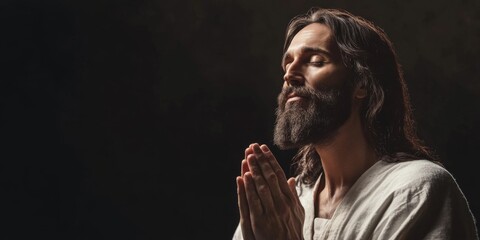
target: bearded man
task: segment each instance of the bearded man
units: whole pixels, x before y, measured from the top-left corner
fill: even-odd
[[[273,142],[281,149],[299,148],[294,160],[296,168],[296,176],[288,179],[270,150],[265,144],[253,143],[248,146],[241,164],[241,174],[236,178],[240,221],[232,239],[280,240],[325,239],[478,239],[475,219],[461,190],[453,177],[444,167],[428,147],[417,137],[406,84],[392,44],[383,30],[369,21],[343,10],[313,8],[305,14],[294,17],[287,27],[282,66],[285,72],[284,85],[278,99],[277,117]]]

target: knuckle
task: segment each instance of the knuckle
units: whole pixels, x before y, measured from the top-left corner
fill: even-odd
[[[268,181],[272,181],[276,182],[277,181],[277,177],[275,173],[273,172],[269,174],[266,176],[266,179],[270,180]]]
[[[260,185],[257,189],[257,190],[259,193],[260,194],[265,194],[269,192],[269,191],[268,187],[264,185]]]

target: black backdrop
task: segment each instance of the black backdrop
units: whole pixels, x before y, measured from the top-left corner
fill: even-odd
[[[2,73],[0,82],[1,138],[0,198],[1,200],[0,239],[230,239],[238,221],[235,180],[245,147],[252,142],[271,143],[276,97],[282,83],[280,61],[285,26],[290,18],[314,6],[343,8],[367,18],[383,27],[395,44],[409,84],[420,136],[437,151],[462,188],[476,217],[480,217],[478,165],[480,105],[479,61],[480,23],[480,2],[475,0],[453,1],[272,1],[235,0],[219,1],[100,0],[96,1],[67,0],[63,1],[5,0],[0,3]],[[272,147],[288,174],[291,152],[282,152]]]

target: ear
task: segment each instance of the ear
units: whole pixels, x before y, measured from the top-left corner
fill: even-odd
[[[356,87],[355,86],[354,94],[353,92],[353,97],[356,99],[362,99],[366,97],[367,93],[367,92],[364,86],[360,85]]]

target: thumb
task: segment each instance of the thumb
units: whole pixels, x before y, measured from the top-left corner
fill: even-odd
[[[292,178],[289,178],[287,182],[289,186],[292,193],[296,196],[297,196],[296,185],[296,179],[294,177],[290,177]]]

